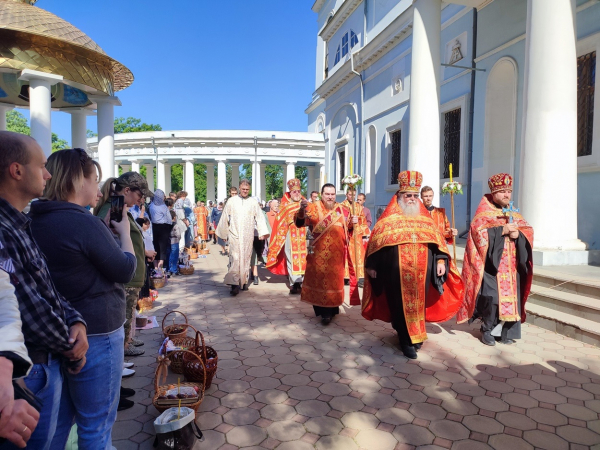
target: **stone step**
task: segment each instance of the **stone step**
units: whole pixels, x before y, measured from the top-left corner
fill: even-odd
[[[598,321],[590,320],[568,313],[536,304],[528,301],[526,305],[527,317],[527,323],[537,326],[580,341],[589,344],[600,347],[600,325]]]
[[[533,283],[537,286],[547,288],[551,288],[555,291],[559,291],[579,295],[598,300],[600,303],[600,278],[595,279],[591,277],[588,278],[554,270],[549,270],[538,266],[534,266],[534,270]]]
[[[570,314],[578,317],[596,322],[600,330],[600,299],[567,291],[562,291],[533,284],[528,301],[536,305],[556,310],[558,312]]]

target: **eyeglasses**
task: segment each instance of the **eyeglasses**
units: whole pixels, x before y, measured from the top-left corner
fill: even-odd
[[[405,198],[417,198],[415,199],[419,198],[419,194],[403,194]]]

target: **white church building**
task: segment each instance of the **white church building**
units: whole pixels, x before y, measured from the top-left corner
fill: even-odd
[[[435,203],[450,211],[450,198],[439,194],[441,185],[450,178],[448,167],[452,162],[454,180],[462,183],[464,194],[455,198],[456,225],[461,234],[466,232],[492,173],[507,172],[515,178],[514,201],[535,231],[535,263],[547,265],[598,263],[600,244],[600,202],[595,195],[600,189],[600,95],[595,96],[597,54],[600,49],[600,1],[589,0],[316,0],[311,8],[318,16],[315,90],[307,110],[309,132],[323,133],[325,140],[325,180],[335,184],[342,199],[341,179],[348,173],[352,157],[354,171],[366,181],[361,188],[375,217],[379,216],[397,189],[396,175],[403,169],[418,170],[424,174],[424,182],[436,191]]]

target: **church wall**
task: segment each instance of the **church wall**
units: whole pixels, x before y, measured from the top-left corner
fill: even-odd
[[[596,250],[600,249],[600,203],[597,199],[598,188],[600,187],[600,172],[578,173],[578,193],[577,197],[578,207],[578,238],[587,243],[590,249]]]
[[[412,0],[367,0],[367,38],[369,42],[371,40],[383,30],[397,17],[412,6]]]
[[[527,1],[523,0],[504,0],[500,1],[494,1],[478,12],[478,37],[477,50],[478,56],[486,53],[509,41],[522,35],[526,32],[527,10]]]
[[[359,6],[345,21],[344,23],[331,38],[328,43],[329,71],[329,76],[336,72],[350,57],[351,53],[362,46],[363,39],[364,17],[364,12],[363,7]],[[340,47],[340,51],[341,53],[341,46],[342,38],[346,33],[350,33],[350,30],[354,31],[358,39],[358,44],[354,48],[350,48],[350,34],[348,43],[349,51],[343,58],[340,54],[341,60],[334,66],[337,48]]]

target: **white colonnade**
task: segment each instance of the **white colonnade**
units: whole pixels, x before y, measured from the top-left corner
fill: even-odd
[[[215,194],[215,190],[214,169],[214,163],[206,163],[207,183],[207,196],[206,200],[216,200]]]

